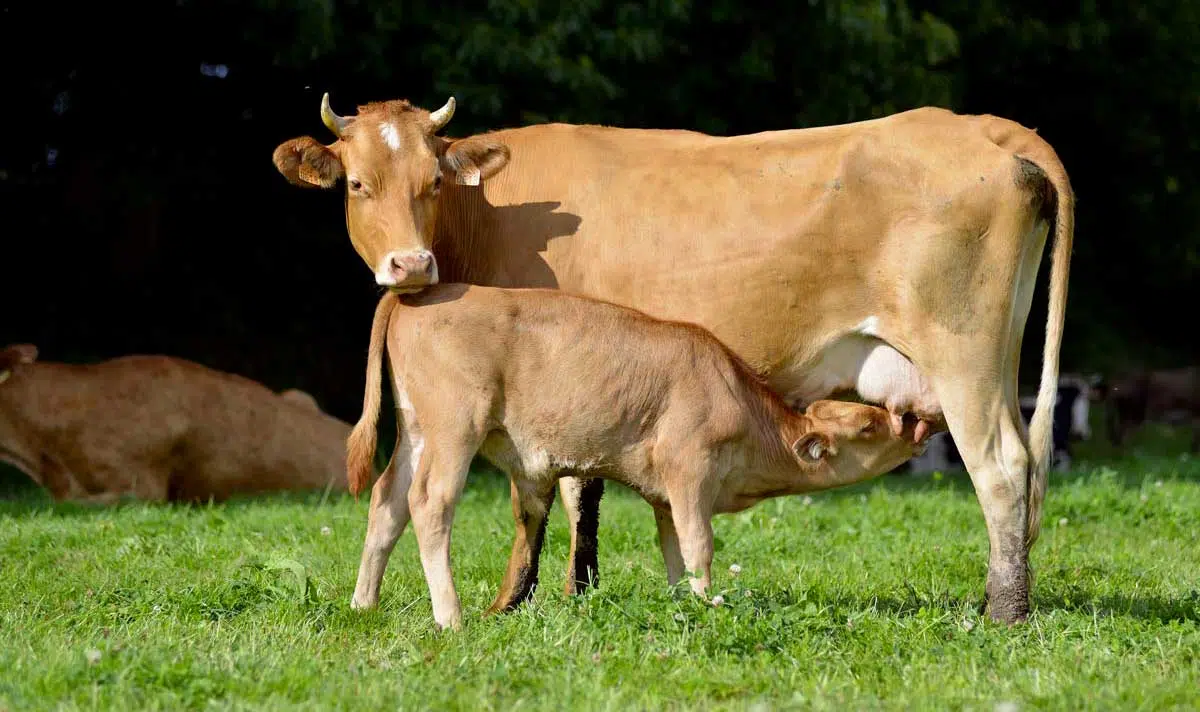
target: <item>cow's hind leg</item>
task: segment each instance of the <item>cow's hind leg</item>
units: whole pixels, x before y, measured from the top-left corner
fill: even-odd
[[[542,481],[531,481],[518,477],[510,477],[511,483],[512,505],[516,531],[509,563],[499,594],[484,615],[489,615],[514,609],[533,594],[538,579],[538,562],[543,544],[549,509],[554,497],[554,485],[552,480]]]
[[[411,459],[420,455],[420,448],[414,452],[409,434],[402,429],[391,459],[372,489],[367,528],[355,590],[350,604],[353,609],[369,609],[378,604],[381,583],[394,545],[403,532],[410,519],[408,496],[414,464]]]
[[[589,587],[598,586],[598,525],[600,501],[604,490],[604,480],[600,478],[585,479],[577,476],[564,476],[559,481],[560,493],[569,524],[571,540],[564,590],[567,596],[582,593]]]

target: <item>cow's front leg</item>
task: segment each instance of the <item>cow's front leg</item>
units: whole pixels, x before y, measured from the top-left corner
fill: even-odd
[[[510,479],[513,512],[516,531],[509,563],[501,588],[496,598],[484,615],[490,615],[514,609],[531,595],[536,587],[538,578],[538,564],[543,543],[549,509],[554,497],[554,487],[552,482],[533,482],[516,477]]]
[[[598,586],[598,529],[599,507],[604,488],[604,480],[600,478],[584,479],[578,476],[565,476],[559,480],[559,486],[570,529],[571,540],[564,591],[567,595],[581,594],[590,586]]]

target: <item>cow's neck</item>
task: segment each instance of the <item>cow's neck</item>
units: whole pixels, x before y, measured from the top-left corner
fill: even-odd
[[[439,218],[433,248],[438,265],[439,281],[447,283],[457,282],[495,286],[501,281],[504,263],[503,245],[496,244],[501,238],[495,231],[494,208],[487,203],[481,190],[458,189],[447,191],[439,208]]]

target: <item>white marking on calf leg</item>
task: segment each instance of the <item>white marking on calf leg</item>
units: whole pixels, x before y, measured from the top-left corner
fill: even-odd
[[[401,145],[400,136],[397,128],[392,122],[383,122],[379,128],[380,134],[386,145],[394,151],[400,149]]]

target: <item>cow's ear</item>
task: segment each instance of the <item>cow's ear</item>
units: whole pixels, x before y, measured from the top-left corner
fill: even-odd
[[[15,344],[7,347],[0,351],[0,383],[8,379],[14,367],[20,364],[26,364],[33,363],[38,357],[38,348],[32,344]]]
[[[344,175],[344,169],[339,156],[332,150],[308,135],[290,140],[278,145],[273,154],[273,162],[281,174],[292,184],[302,187],[332,188]]]
[[[809,432],[795,441],[792,445],[792,449],[796,457],[804,462],[816,463],[832,452],[832,445],[827,436],[818,432]]]
[[[473,137],[452,142],[440,158],[442,170],[458,184],[475,186],[493,176],[506,166],[510,157],[510,149],[504,144],[484,138]]]

